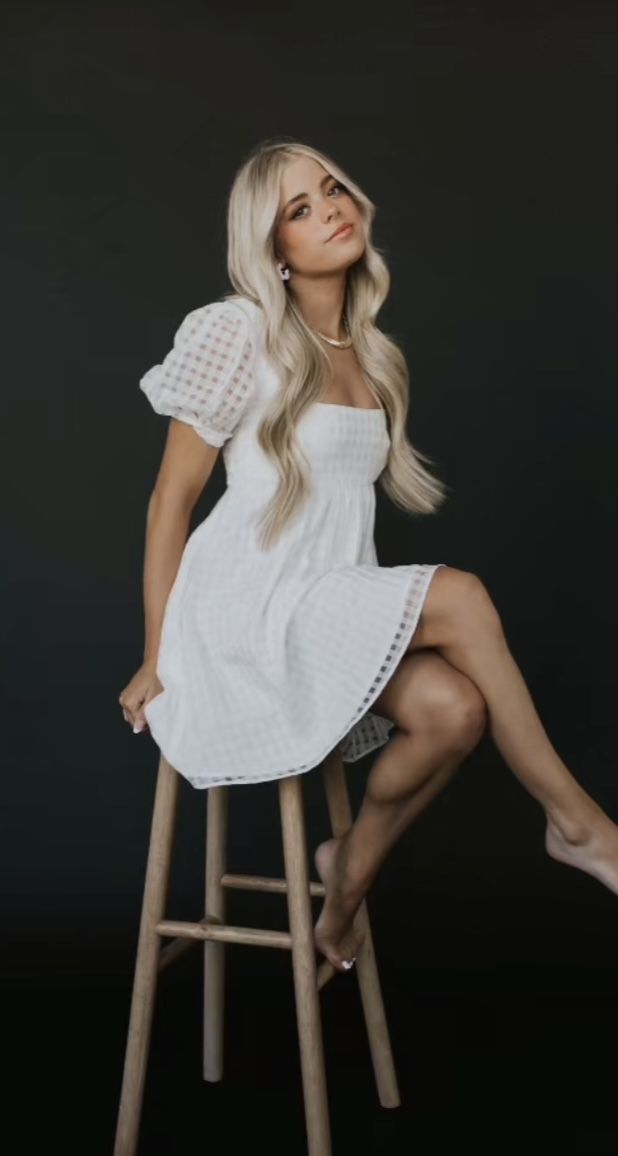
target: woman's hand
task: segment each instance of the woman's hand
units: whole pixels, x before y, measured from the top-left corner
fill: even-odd
[[[157,675],[154,664],[144,662],[121,693],[118,700],[123,709],[123,716],[132,726],[134,734],[148,729],[148,725],[144,715],[144,706],[153,698],[164,689]]]

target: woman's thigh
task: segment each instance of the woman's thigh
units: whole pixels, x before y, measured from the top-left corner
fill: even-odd
[[[404,655],[383,689],[372,705],[372,710],[389,719],[401,730],[412,732],[420,727],[436,726],[442,730],[452,728],[455,733],[465,728],[480,736],[485,727],[487,715],[485,700],[472,680],[451,665],[436,651],[428,648]]]

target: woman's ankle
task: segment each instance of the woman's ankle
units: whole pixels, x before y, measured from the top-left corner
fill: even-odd
[[[592,803],[590,807],[583,810],[575,815],[562,812],[556,809],[546,808],[546,815],[548,826],[561,836],[566,842],[573,846],[585,845],[593,835],[595,826],[602,814],[596,804]]]

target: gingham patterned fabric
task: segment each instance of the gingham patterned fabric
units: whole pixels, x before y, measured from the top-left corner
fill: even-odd
[[[353,762],[386,743],[394,723],[370,709],[403,654],[416,628],[431,579],[442,563],[414,563],[389,567],[378,565],[374,541],[375,483],[387,462],[390,442],[385,411],[325,403],[312,404],[298,423],[296,436],[310,466],[310,495],[272,550],[262,551],[255,526],[278,486],[278,471],[259,445],[256,432],[281,384],[264,348],[265,317],[259,305],[242,296],[231,296],[191,311],[180,324],[171,351],[141,378],[140,385],[156,412],[189,423],[205,441],[222,448],[228,486],[212,510],[189,536],[166,604],[156,670],[164,689],[146,704],[145,714],[153,739],[170,763],[196,788],[270,780],[307,771],[318,765],[337,745],[345,762]]]
[[[235,306],[214,302],[191,312],[184,318],[175,335],[173,347],[161,363],[152,367],[141,379],[140,388],[146,393],[157,412],[183,421],[193,426],[201,437],[218,448],[229,438],[240,419],[253,387],[251,325],[247,315]]]

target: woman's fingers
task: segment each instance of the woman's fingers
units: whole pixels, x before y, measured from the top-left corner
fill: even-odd
[[[133,733],[139,733],[149,728],[143,713],[143,699],[131,709],[126,699],[121,701],[123,717],[126,722],[132,727]]]
[[[157,675],[148,667],[142,666],[130,681],[119,694],[118,701],[122,709],[124,721],[130,724],[135,734],[150,730],[144,713],[145,707],[149,701],[162,691],[163,687]]]
[[[141,709],[136,715],[134,719],[133,726],[133,733],[139,733],[147,728],[147,723],[145,718],[143,714],[143,710]]]
[[[137,701],[132,712],[132,725],[133,733],[139,733],[148,727],[143,712],[144,704],[146,700],[144,696]]]

